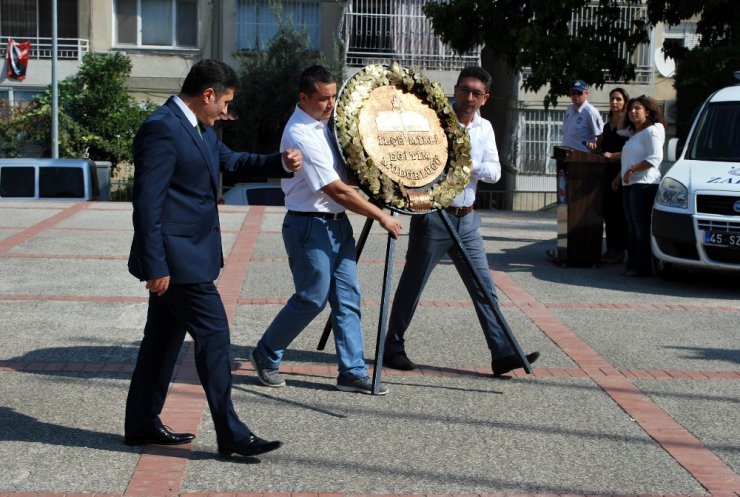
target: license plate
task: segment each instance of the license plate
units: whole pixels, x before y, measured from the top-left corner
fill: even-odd
[[[704,244],[707,245],[721,246],[731,248],[735,248],[740,249],[740,234],[719,232],[705,232],[704,239]]]

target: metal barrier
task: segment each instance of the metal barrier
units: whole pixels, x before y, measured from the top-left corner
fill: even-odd
[[[110,179],[110,201],[127,202],[133,201],[133,180]]]
[[[89,40],[78,38],[58,38],[57,43],[57,58],[61,60],[81,60],[85,53],[89,52]],[[29,56],[32,59],[52,59],[52,39],[45,37],[24,37],[21,36],[12,38],[17,41],[31,41],[31,48]],[[11,37],[7,36],[0,36],[0,45],[6,46]]]
[[[520,191],[506,190],[502,191],[492,190],[478,190],[476,196],[476,208],[485,210],[489,209],[525,212],[530,212],[547,210],[555,206],[557,202],[557,195],[555,191]]]

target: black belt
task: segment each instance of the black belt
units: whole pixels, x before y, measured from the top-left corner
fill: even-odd
[[[347,216],[345,212],[334,213],[322,212],[312,212],[294,211],[290,210],[287,212],[289,215],[309,217],[314,217],[323,219],[328,220],[338,220],[343,219]]]
[[[468,214],[473,210],[473,205],[466,207],[447,207],[445,210],[450,214],[457,217],[462,217]]]

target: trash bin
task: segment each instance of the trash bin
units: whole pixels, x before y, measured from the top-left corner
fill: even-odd
[[[95,161],[96,169],[100,191],[100,195],[99,200],[104,201],[110,201],[110,189],[111,171],[112,163],[108,161]]]
[[[554,257],[558,263],[571,266],[596,266],[601,262],[603,227],[603,207],[602,190],[607,174],[607,159],[597,154],[578,151],[570,148],[556,146],[553,155],[557,165],[557,245]]]

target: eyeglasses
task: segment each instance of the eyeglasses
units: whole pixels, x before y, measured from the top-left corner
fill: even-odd
[[[570,96],[579,96],[583,95],[584,92],[580,91],[571,91],[570,94]]]
[[[466,96],[470,94],[471,95],[478,100],[487,94],[478,90],[472,89],[465,86],[456,86],[457,91]]]

